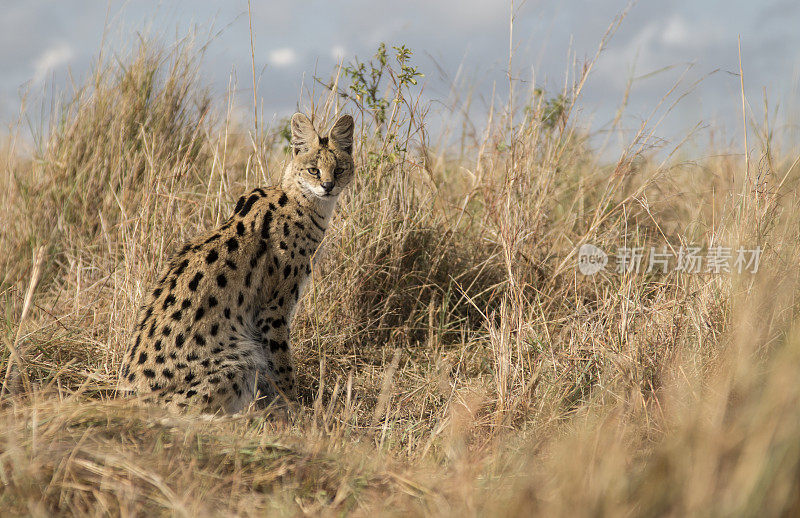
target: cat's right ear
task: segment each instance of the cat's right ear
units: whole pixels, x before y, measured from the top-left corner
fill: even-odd
[[[319,145],[319,137],[312,123],[306,115],[298,112],[293,115],[291,121],[291,128],[293,156],[295,156],[299,153],[308,151],[311,147]]]

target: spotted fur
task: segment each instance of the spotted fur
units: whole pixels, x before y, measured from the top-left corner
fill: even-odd
[[[223,225],[196,237],[180,248],[154,286],[147,292],[145,304],[141,307],[121,371],[120,386],[172,407],[195,408],[205,412],[239,412],[255,401],[269,403],[282,395],[291,400],[297,393],[288,331],[311,270],[311,260],[323,238],[339,195],[355,174],[352,152],[353,119],[347,114],[338,119],[326,137],[320,137],[309,119],[298,112],[292,119],[293,157],[278,188],[256,188],[239,199],[230,218]]]

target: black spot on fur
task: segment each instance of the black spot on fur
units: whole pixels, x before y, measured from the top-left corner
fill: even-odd
[[[149,369],[144,369],[142,372],[144,376],[151,379],[155,378],[155,373],[153,370]]]
[[[165,310],[170,306],[175,303],[176,299],[174,295],[170,293],[165,299],[163,304],[162,309]]]
[[[312,222],[320,231],[324,233],[326,230],[326,228],[316,221],[316,220],[313,216],[310,218]],[[308,235],[309,239],[312,239],[310,235]],[[317,241],[315,240],[314,240],[315,242]]]
[[[171,332],[171,328],[168,326],[164,326],[162,329],[162,334],[165,336],[169,336]]]
[[[245,202],[245,196],[241,196],[238,200],[236,205],[234,209],[234,214],[238,214],[242,209]]]
[[[216,282],[219,287],[224,288],[227,284],[227,279],[224,274],[219,274],[216,278]]]
[[[182,302],[181,307],[182,309],[186,309],[190,307],[191,305],[191,301],[188,299],[184,299]]]
[[[286,265],[283,271],[283,275],[284,279],[286,279],[290,276],[291,272],[291,267],[290,265]]]
[[[252,271],[249,271],[246,275],[244,282],[245,286],[246,287],[250,287],[251,283],[251,281]]]
[[[164,369],[162,372],[162,374],[165,378],[170,379],[171,379],[174,377],[174,373],[168,369]]]
[[[283,234],[284,236],[288,236],[290,232],[289,225],[287,222],[284,222],[283,229]]]
[[[208,297],[208,306],[211,308],[216,307],[218,304],[218,300],[213,295]]]
[[[189,262],[188,260],[183,260],[177,267],[174,272],[176,276],[177,276],[181,275],[187,266],[188,266]]]
[[[258,248],[255,256],[256,260],[260,259],[266,252],[268,247],[267,241],[266,241],[262,239],[259,243],[259,248]]]
[[[196,334],[194,338],[196,343],[201,346],[205,346],[206,345],[206,341],[204,337],[202,335],[198,334]]]
[[[148,357],[147,353],[145,351],[141,351],[139,355],[138,360],[137,359],[138,364],[142,364],[146,362]]]
[[[226,319],[230,319],[231,313],[231,312],[230,308],[226,307],[223,312],[224,316]]]
[[[197,391],[189,389],[186,393],[186,397],[189,398],[194,396],[197,395]]]
[[[158,364],[164,364],[165,362],[165,357],[162,355],[160,354],[155,357],[155,363]]]
[[[218,233],[213,235],[204,241],[204,244],[208,244],[220,238],[222,236]]]
[[[154,298],[158,298],[162,292],[162,290],[161,288],[157,288],[153,290],[152,294]]]
[[[274,340],[270,340],[269,344],[270,350],[271,352],[284,351],[288,350],[288,345],[286,342]]]
[[[245,229],[244,224],[240,221],[239,221],[236,226],[236,232],[238,236],[240,236],[244,235],[245,231]]]
[[[189,283],[188,286],[191,291],[196,291],[198,288],[200,282],[204,276],[205,275],[201,272],[197,272]]]
[[[180,310],[176,310],[178,311],[173,312],[170,317],[173,321],[180,321],[180,320],[182,316],[182,311]]]
[[[286,205],[288,201],[288,198],[286,194],[284,193],[283,192],[279,198],[278,203],[280,207],[282,207]]]
[[[211,336],[215,336],[218,334],[219,326],[219,325],[215,323],[215,324],[212,325],[209,332]]]
[[[272,212],[267,211],[264,216],[261,231],[261,237],[265,239],[269,238],[270,232],[270,227],[272,219]]]
[[[158,339],[154,344],[154,350],[157,351],[157,352],[162,350],[162,343],[161,339]]]
[[[253,205],[260,197],[256,194],[252,194],[247,200],[241,208],[241,211],[239,212],[239,216],[243,217],[247,215],[251,209]]]
[[[186,357],[186,361],[191,362],[192,362],[196,361],[199,357],[196,353],[192,352],[190,352]]]
[[[175,338],[175,347],[179,349],[183,347],[185,340],[184,336],[182,333],[178,333]]]
[[[197,310],[194,317],[195,322],[199,321],[204,315],[205,313],[205,309],[202,307],[201,307],[197,309]]]
[[[206,256],[205,260],[207,264],[211,264],[215,262],[218,259],[219,255],[216,249],[211,249]]]
[[[226,246],[229,253],[231,253],[237,250],[239,245],[238,246],[238,242],[234,237],[230,237],[225,243]]]
[[[188,383],[192,382],[195,378],[195,374],[190,372],[184,376],[184,382]]]
[[[244,300],[244,296],[242,292],[239,292],[238,295],[237,301],[237,305],[240,306],[243,304]]]
[[[232,270],[237,270],[237,266],[236,263],[235,263],[229,259],[228,258],[225,262],[226,266]]]

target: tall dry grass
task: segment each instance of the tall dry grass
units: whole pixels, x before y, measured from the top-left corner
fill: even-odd
[[[712,150],[698,158],[651,152],[653,124],[646,122],[616,163],[604,164],[576,123],[573,107],[588,66],[560,99],[529,91],[494,107],[485,127],[473,130],[469,120],[439,145],[426,131],[426,111],[414,86],[390,74],[387,95],[396,101],[381,120],[361,100],[323,93],[304,101],[324,123],[338,107],[359,115],[358,177],[343,197],[294,327],[301,404],[288,423],[274,422],[257,413],[209,420],[178,416],[113,398],[113,383],[135,308],[152,277],[182,240],[226,218],[240,192],[275,181],[287,159],[279,125],[249,134],[233,121],[229,103],[213,99],[204,91],[194,49],[185,43],[167,51],[145,45],[126,62],[103,64],[55,117],[30,154],[10,143],[4,149],[0,179],[0,283],[3,392],[0,408],[0,508],[3,514],[221,515],[306,514],[579,515],[776,515],[797,513],[800,506],[800,334],[796,328],[798,244],[797,161],[773,139],[762,138],[747,168],[740,150]],[[702,244],[763,247],[758,274],[603,273],[589,277],[577,273],[576,249],[587,242],[613,253],[618,247]],[[347,77],[340,74],[332,88],[347,95]]]

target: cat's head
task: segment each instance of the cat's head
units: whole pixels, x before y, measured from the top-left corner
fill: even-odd
[[[324,137],[319,135],[308,117],[301,113],[297,113],[291,118],[292,148],[293,158],[284,180],[284,185],[288,182],[306,194],[322,199],[335,199],[350,182],[354,175],[354,162],[352,156],[354,123],[351,115],[341,115]]]

